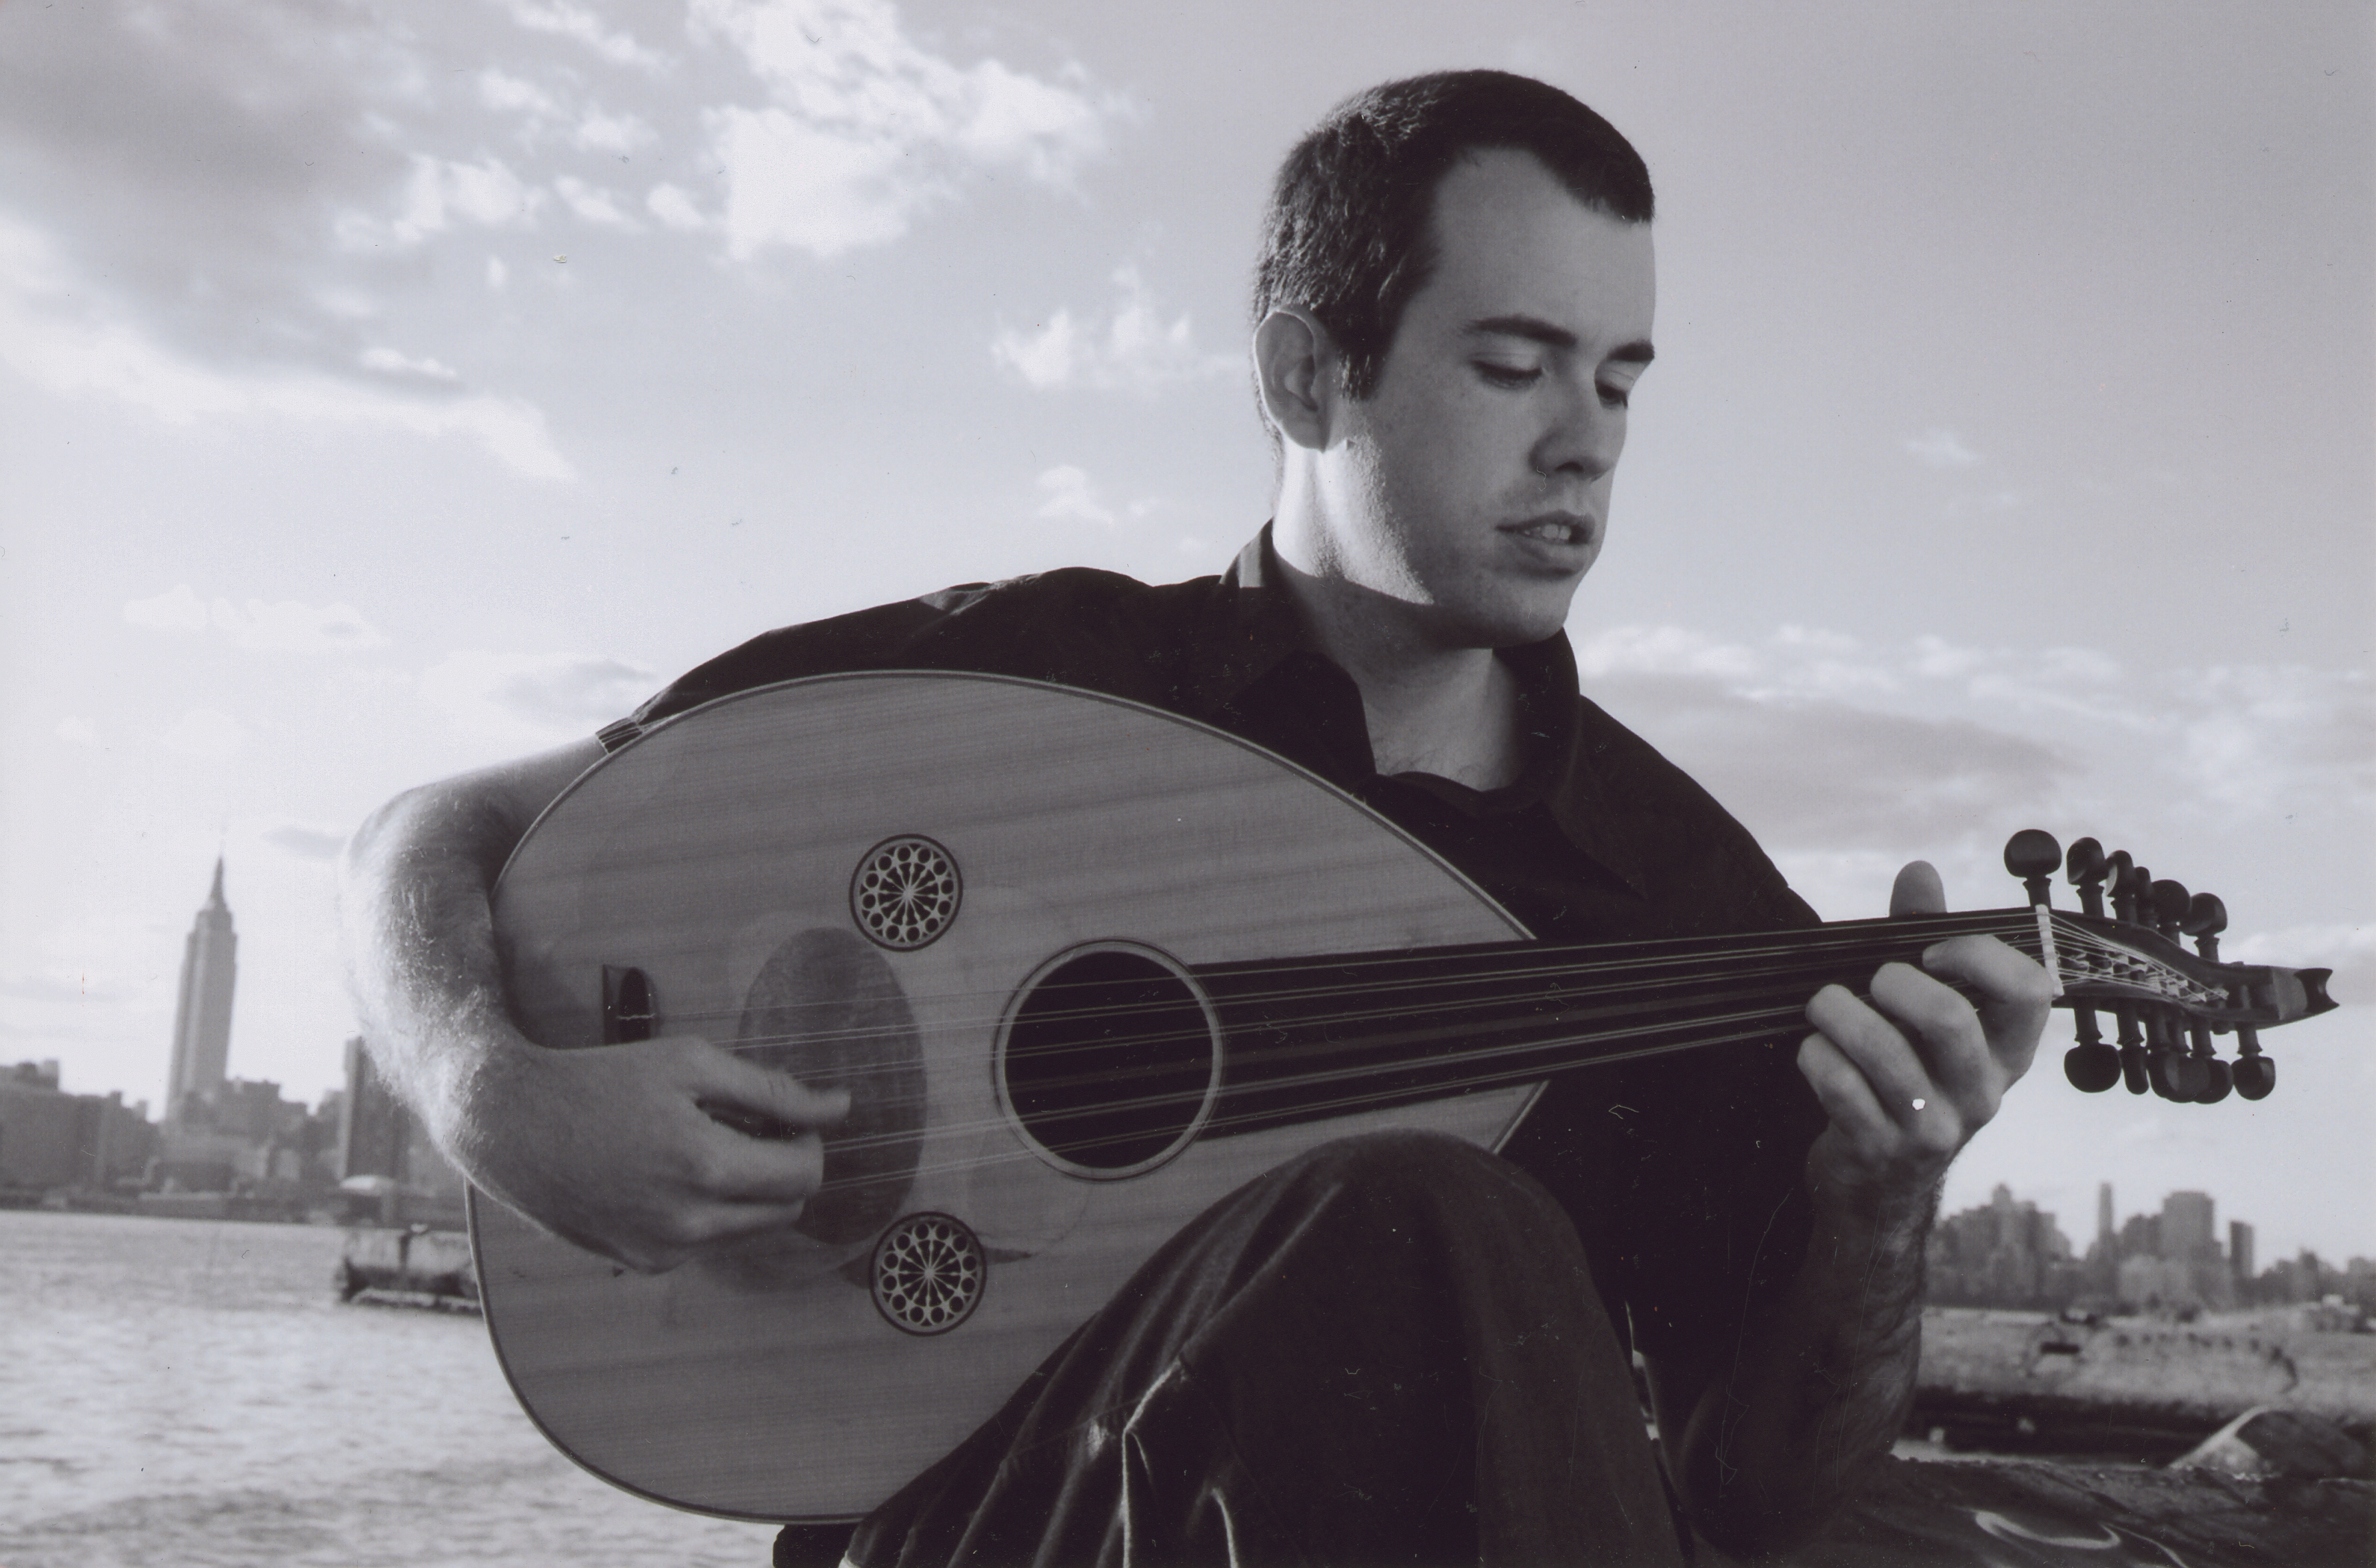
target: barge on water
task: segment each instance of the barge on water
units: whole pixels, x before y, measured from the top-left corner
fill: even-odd
[[[349,1228],[334,1277],[340,1301],[414,1306],[477,1313],[481,1309],[469,1231],[416,1224],[400,1228]]]

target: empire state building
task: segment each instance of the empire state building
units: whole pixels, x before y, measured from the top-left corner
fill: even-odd
[[[236,968],[236,936],[223,891],[223,862],[219,856],[209,897],[196,915],[186,941],[177,1003],[165,1113],[168,1123],[180,1123],[192,1094],[210,1098],[224,1085]]]

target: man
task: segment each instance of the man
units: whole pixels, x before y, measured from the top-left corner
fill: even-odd
[[[1552,88],[1495,72],[1390,83],[1341,104],[1282,166],[1257,274],[1253,365],[1281,473],[1275,521],[1223,577],[1158,588],[1084,571],[962,589],[763,637],[691,673],[600,739],[399,796],[360,830],[347,861],[360,1001],[376,1056],[474,1182],[566,1238],[647,1270],[793,1219],[819,1179],[821,1130],[847,1105],[685,1037],[569,1053],[541,1051],[506,1021],[489,929],[487,890],[529,820],[604,748],[716,695],[835,668],[956,668],[1038,676],[1153,702],[1254,739],[1356,793],[1455,862],[1546,938],[1605,940],[1807,924],[1812,918],[1740,828],[1678,771],[1578,695],[1561,627],[1604,538],[1631,391],[1652,360],[1651,186],[1636,154],[1606,122]],[[1805,1039],[1574,1075],[1555,1082],[1500,1157],[1411,1134],[1337,1143],[1264,1177],[1199,1218],[971,1439],[869,1519],[849,1550],[866,1568],[930,1562],[1678,1560],[1669,1495],[1708,1538],[1740,1548],[1786,1544],[1816,1527],[1902,1420],[1916,1370],[1921,1245],[1943,1169],[2030,1063],[2049,996],[2037,967],[1992,941],[1955,939],[1872,976],[1868,1001],[1835,986],[1810,999]],[[1647,1361],[1661,1457],[1644,1443],[1624,1357],[1628,1341]],[[745,1138],[701,1108],[723,1105],[801,1130],[796,1139]],[[1919,864],[1899,878],[1899,913],[1940,908],[1936,878]]]

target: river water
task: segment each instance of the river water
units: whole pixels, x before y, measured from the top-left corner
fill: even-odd
[[[768,1562],[772,1528],[682,1514],[616,1491],[576,1468],[541,1437],[509,1395],[481,1321],[470,1315],[337,1304],[331,1282],[342,1238],[331,1228],[0,1210],[0,1568],[418,1568],[502,1563],[516,1568],[760,1568]]]

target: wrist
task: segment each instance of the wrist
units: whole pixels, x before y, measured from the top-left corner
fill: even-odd
[[[1824,1166],[1811,1156],[1805,1173],[1805,1184],[1818,1237],[1865,1238],[1883,1242],[1909,1237],[1919,1243],[1928,1233],[1936,1214],[1944,1174],[1926,1178],[1862,1178]]]

